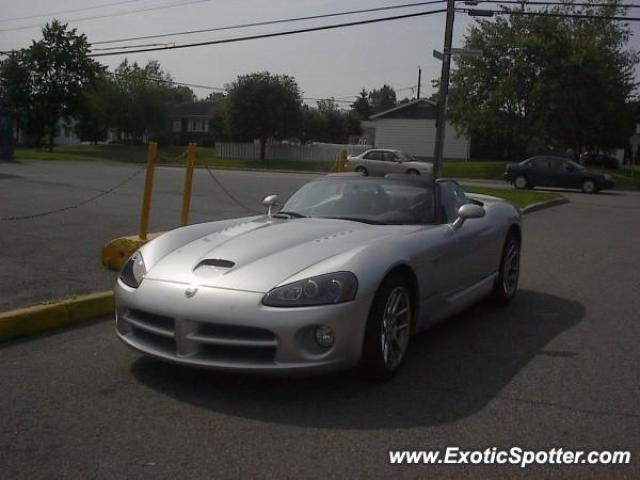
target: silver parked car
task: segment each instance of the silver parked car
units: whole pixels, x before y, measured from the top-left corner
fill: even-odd
[[[347,160],[347,170],[357,172],[365,176],[384,176],[391,173],[403,173],[411,175],[418,175],[433,174],[433,169],[432,164],[422,161],[418,161],[412,156],[399,150],[385,149],[371,149],[355,156],[349,156]]]
[[[455,181],[397,175],[383,178],[346,174],[323,177],[303,185],[276,213],[277,195],[265,198],[266,215],[191,225],[170,231],[145,244],[125,265],[115,285],[117,335],[124,343],[148,355],[179,364],[231,371],[304,373],[362,366],[375,378],[390,378],[402,364],[412,335],[489,295],[499,303],[508,303],[517,291],[522,233],[519,213],[513,206],[494,197],[466,194]]]

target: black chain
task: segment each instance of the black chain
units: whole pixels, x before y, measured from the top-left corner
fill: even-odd
[[[235,203],[242,208],[248,211],[259,214],[265,213],[264,212],[256,210],[252,208],[247,206],[236,197],[228,190],[224,186],[219,180],[213,173],[210,169],[208,165],[204,165],[210,176],[213,180],[226,195]]]
[[[18,221],[38,218],[74,209],[80,207],[111,193],[130,181],[135,177],[145,170],[146,166],[137,170],[132,174],[121,182],[109,189],[72,205],[56,209],[29,215],[20,216],[0,217],[0,221]]]

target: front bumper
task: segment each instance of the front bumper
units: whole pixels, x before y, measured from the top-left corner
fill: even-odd
[[[149,356],[179,364],[228,371],[275,373],[307,373],[346,369],[355,366],[360,360],[365,327],[372,298],[360,298],[343,304],[296,308],[275,308],[262,305],[263,293],[221,289],[200,286],[193,297],[187,298],[185,291],[190,285],[145,279],[138,289],[131,289],[118,281],[115,288],[116,308],[116,331],[119,338],[127,345]],[[331,327],[335,335],[335,344],[327,349],[315,344],[314,331],[320,324]]]

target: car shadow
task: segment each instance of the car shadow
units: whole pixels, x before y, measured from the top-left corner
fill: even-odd
[[[319,428],[365,429],[398,428],[447,423],[462,419],[485,407],[537,354],[561,362],[577,353],[545,349],[546,345],[563,332],[579,323],[586,313],[581,303],[538,291],[522,290],[508,307],[498,309],[485,302],[473,307],[442,324],[414,337],[405,365],[395,378],[385,384],[374,384],[363,379],[355,372],[313,377],[276,377],[223,374],[164,363],[142,356],[131,365],[132,374],[143,384],[159,393],[210,411],[268,422]]]

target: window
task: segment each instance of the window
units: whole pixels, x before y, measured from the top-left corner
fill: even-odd
[[[535,157],[528,161],[528,166],[535,168],[548,168],[548,162],[546,158],[544,157]]]
[[[208,119],[189,119],[188,124],[188,131],[191,132],[207,132],[208,130]]]
[[[182,130],[182,121],[179,119],[174,119],[172,123],[172,131],[175,133],[180,133]]]
[[[367,153],[363,158],[369,160],[382,160],[382,152],[377,150],[375,150]]]
[[[385,151],[383,152],[382,153],[383,157],[383,161],[388,162],[393,162],[397,161],[397,155],[393,152]]]
[[[445,221],[449,223],[454,221],[458,216],[458,211],[459,207],[469,202],[464,191],[457,183],[450,181],[437,182],[440,187],[441,199],[443,211],[444,211]]]

